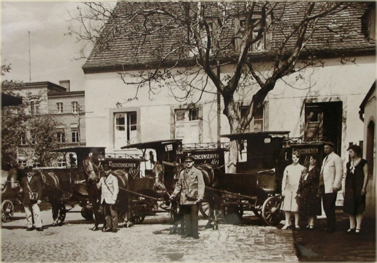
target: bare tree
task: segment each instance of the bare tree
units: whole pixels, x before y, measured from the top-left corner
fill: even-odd
[[[299,74],[301,70],[321,62],[316,59],[314,35],[327,33],[327,39],[322,42],[322,50],[333,51],[339,43],[339,38],[346,39],[350,33],[346,15],[340,20],[335,16],[340,12],[345,12],[351,7],[356,9],[356,3],[328,2],[118,2],[115,8],[110,8],[103,3],[86,3],[84,8],[80,8],[79,16],[71,18],[73,23],[78,22],[82,27],[71,27],[69,32],[81,40],[92,42],[95,45],[86,63],[110,50],[116,50],[116,43],[127,43],[132,54],[119,54],[127,57],[122,65],[125,71],[119,75],[126,84],[137,85],[136,99],[140,88],[148,88],[151,96],[163,87],[168,87],[177,100],[184,101],[194,92],[204,93],[214,86],[221,95],[224,102],[223,112],[229,121],[231,133],[241,133],[245,131],[268,94],[274,88],[277,81],[293,73]],[[242,88],[247,90],[256,89],[246,112],[242,117],[235,95]],[[231,142],[230,147],[229,171],[234,172],[237,159],[237,142]],[[232,74],[219,74],[218,69],[225,65],[233,65]],[[268,62],[268,68],[261,64],[261,60]]]

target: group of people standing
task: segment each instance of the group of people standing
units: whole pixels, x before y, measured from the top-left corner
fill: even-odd
[[[306,228],[310,230],[314,228],[314,222],[316,217],[322,214],[321,201],[327,220],[327,225],[326,232],[333,233],[336,229],[336,200],[338,191],[342,190],[343,166],[341,158],[334,151],[335,144],[331,142],[324,142],[324,149],[325,157],[320,167],[318,164],[318,156],[314,155],[310,155],[309,164],[305,167],[299,163],[300,155],[298,151],[292,151],[292,163],[286,167],[283,174],[282,189],[283,202],[281,208],[285,214],[285,223],[282,229],[287,229],[291,228],[291,216],[294,215],[295,228],[300,230],[299,221],[301,216],[307,217],[308,223]],[[355,145],[351,145],[348,149],[350,159],[346,166],[346,171],[345,186],[343,192],[344,200],[343,211],[349,215],[350,226],[346,233],[360,233],[362,220],[366,202],[366,189],[368,181],[368,170],[367,161],[362,158],[362,150],[360,146]]]

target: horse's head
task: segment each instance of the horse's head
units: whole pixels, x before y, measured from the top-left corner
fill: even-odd
[[[7,182],[9,182],[12,189],[15,189],[19,187],[20,185],[20,181],[21,171],[20,171],[16,168],[11,168],[8,174],[7,178]]]
[[[164,182],[164,168],[158,161],[154,166],[153,171],[154,176],[155,174],[155,183],[158,184],[163,184]]]

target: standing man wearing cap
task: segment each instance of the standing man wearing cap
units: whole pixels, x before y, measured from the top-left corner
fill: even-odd
[[[103,206],[103,210],[105,218],[106,224],[102,230],[104,232],[112,232],[116,233],[118,230],[118,217],[115,205],[119,191],[118,181],[117,177],[113,175],[109,165],[106,161],[103,165],[104,171],[105,176],[100,179],[98,186],[101,190],[101,197],[100,202]]]
[[[181,171],[174,191],[169,199],[174,199],[180,192],[180,204],[183,211],[184,217],[184,224],[185,226],[183,231],[181,237],[184,238],[191,236],[195,239],[199,239],[198,230],[198,220],[199,202],[203,199],[205,188],[205,184],[203,179],[203,175],[201,171],[194,167],[194,163],[195,161],[193,157],[189,156],[185,158],[185,169]]]
[[[40,177],[35,175],[33,170],[30,166],[25,168],[25,172],[26,176],[21,179],[21,187],[20,191],[23,193],[23,204],[26,216],[27,224],[27,231],[34,230],[34,228],[38,231],[43,231],[39,205],[41,203],[42,193],[42,183]],[[37,198],[36,200],[31,200],[29,192],[35,193]]]
[[[324,152],[326,156],[323,161],[321,169],[320,178],[320,190],[322,195],[323,205],[324,210],[327,218],[327,233],[333,233],[336,228],[336,217],[335,213],[337,192],[341,189],[341,182],[343,174],[342,160],[338,155],[334,153],[334,149],[335,145],[331,142],[324,142]]]

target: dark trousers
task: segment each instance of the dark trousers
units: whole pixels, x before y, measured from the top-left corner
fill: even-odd
[[[333,192],[333,193],[324,194],[322,195],[323,201],[323,206],[327,219],[327,226],[328,230],[335,230],[336,226],[336,217],[335,213],[336,207],[336,202],[337,192]]]
[[[118,217],[117,212],[115,208],[115,204],[107,204],[105,201],[103,204],[105,220],[106,222],[106,227],[111,229],[115,232],[118,228]]]
[[[198,204],[193,204],[195,205],[182,205],[181,208],[183,210],[185,229],[184,234],[186,234],[190,236],[198,236],[198,214],[199,208]]]

